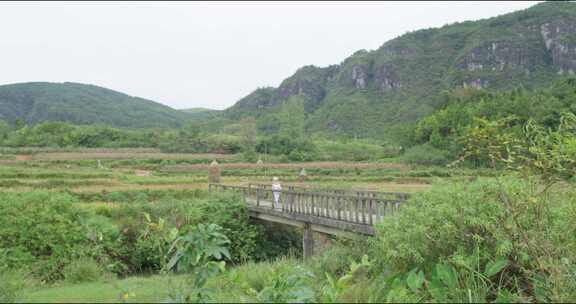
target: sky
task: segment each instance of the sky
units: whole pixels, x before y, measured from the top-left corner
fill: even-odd
[[[89,83],[159,102],[177,109],[201,107],[223,110],[259,87],[276,86],[304,65],[326,66],[340,63],[359,49],[376,50],[385,42],[409,31],[440,26],[455,22],[487,18],[527,8],[540,1],[535,1],[389,2],[261,2],[200,2],[138,1],[120,2],[0,2],[0,27],[2,35],[0,42],[0,84],[37,81]]]

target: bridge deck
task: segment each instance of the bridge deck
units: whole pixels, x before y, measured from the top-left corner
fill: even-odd
[[[233,186],[217,184],[210,184],[210,191],[232,191],[241,193],[250,210],[253,217],[296,225],[307,223],[313,225],[315,230],[337,235],[341,232],[348,232],[372,235],[374,231],[373,225],[381,220],[386,216],[397,211],[400,205],[404,200],[397,197],[391,199],[375,193],[363,194],[356,192],[356,196],[322,192],[287,191],[273,191],[265,187],[253,187]],[[274,192],[279,195],[279,201],[274,207]]]

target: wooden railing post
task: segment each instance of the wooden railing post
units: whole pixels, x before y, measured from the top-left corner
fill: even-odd
[[[259,206],[260,206],[260,188],[257,188],[256,191],[256,205]]]

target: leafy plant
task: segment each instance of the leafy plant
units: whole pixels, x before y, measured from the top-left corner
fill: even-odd
[[[352,261],[351,262],[349,271],[338,279],[336,279],[331,275],[329,273],[325,273],[326,278],[328,283],[323,289],[323,296],[324,294],[323,302],[328,303],[335,303],[339,298],[342,293],[354,283],[354,279],[356,279],[371,266],[370,262],[367,255],[364,255],[359,263]]]
[[[101,267],[101,266],[92,259],[88,258],[83,258],[74,261],[64,267],[63,272],[64,278],[66,282],[72,283],[76,283],[93,282],[98,281],[102,279],[106,276],[106,272]]]
[[[258,301],[266,303],[306,303],[315,302],[315,295],[313,290],[310,285],[310,279],[314,278],[313,274],[309,271],[300,266],[297,266],[292,269],[287,271],[282,271],[274,270],[269,279],[269,283],[265,285],[263,289],[259,291],[251,290],[251,293],[255,296]]]
[[[230,242],[227,237],[221,233],[222,228],[214,224],[198,224],[195,228],[186,235],[178,237],[174,242],[169,252],[174,252],[169,262],[166,267],[167,270],[174,270],[178,272],[191,272],[190,282],[193,286],[183,293],[178,292],[171,296],[171,300],[179,302],[205,302],[210,299],[211,295],[210,290],[205,287],[208,279],[225,270],[225,261],[217,261],[226,258],[231,259],[227,247]]]

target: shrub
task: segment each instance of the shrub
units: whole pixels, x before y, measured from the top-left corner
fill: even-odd
[[[574,297],[576,278],[574,272],[576,229],[573,219],[576,214],[576,198],[574,194],[546,192],[542,194],[539,182],[534,179],[508,177],[495,180],[480,179],[473,183],[462,183],[438,187],[429,192],[413,196],[396,216],[387,217],[378,227],[378,238],[374,252],[381,267],[386,267],[394,273],[407,274],[415,269],[422,270],[427,280],[439,282],[438,288],[448,290],[452,293],[444,293],[441,298],[431,289],[423,296],[439,301],[463,301],[469,296],[463,293],[469,288],[475,288],[470,284],[485,285],[485,298],[475,298],[480,301],[493,300],[507,292],[521,299],[564,301]],[[497,265],[501,266],[495,274],[490,272]],[[408,279],[400,275],[399,280]]]
[[[94,282],[102,280],[106,276],[106,271],[102,269],[100,265],[90,258],[83,258],[73,261],[64,267],[63,272],[64,277],[65,281],[71,283],[75,283]]]
[[[341,240],[337,240],[336,243],[330,246],[320,254],[317,255],[311,260],[310,265],[313,271],[317,277],[324,277],[326,273],[334,277],[338,277],[343,275],[348,270],[351,260],[360,260],[363,254],[367,253],[368,245],[366,241],[360,239],[356,240],[347,240],[343,239]]]
[[[449,152],[435,148],[429,144],[415,146],[407,150],[401,158],[404,162],[412,164],[427,165],[444,165],[448,163],[450,159]]]
[[[297,302],[302,303],[308,303],[316,301],[314,291],[311,287],[314,278],[313,274],[306,269],[298,265],[297,264],[294,268],[285,270],[273,270],[266,285],[260,291],[256,293],[256,299],[261,302],[268,303],[277,303],[281,302],[288,303],[293,303]]]
[[[16,302],[21,293],[23,289],[29,285],[29,280],[26,274],[21,270],[17,270],[0,267],[0,302],[5,303],[11,303]]]
[[[53,280],[61,277],[61,268],[78,252],[82,252],[81,247],[87,241],[85,228],[79,220],[84,216],[82,211],[74,206],[75,199],[69,195],[45,192],[11,193],[0,193],[0,222],[4,223],[0,227],[0,247],[16,251],[19,255],[27,258],[23,260],[16,260],[7,266],[16,267],[27,266],[23,263],[34,263],[33,271],[45,280]]]

